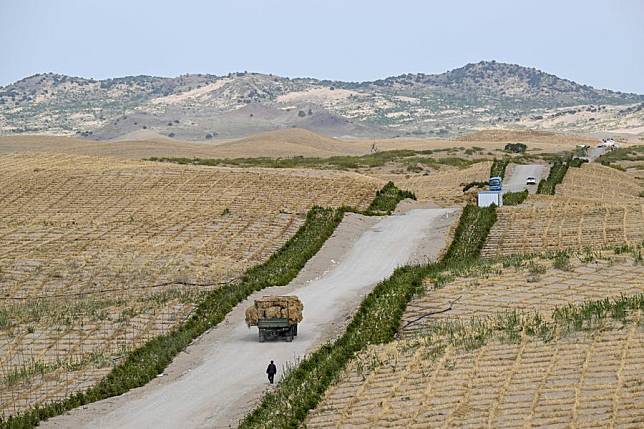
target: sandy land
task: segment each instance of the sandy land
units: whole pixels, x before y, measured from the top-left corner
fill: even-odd
[[[305,91],[293,92],[283,95],[278,96],[275,100],[279,103],[286,103],[311,102],[321,104],[345,99],[354,96],[361,96],[362,94],[358,92],[339,88],[332,90],[329,88],[323,87],[325,88],[313,88]]]
[[[502,149],[507,142],[525,142],[532,151],[555,152],[574,149],[577,144],[589,144],[594,145],[599,141],[595,138],[568,136],[549,133],[504,131],[497,130],[474,133],[469,137],[459,140],[441,139],[337,139],[321,135],[302,129],[281,129],[251,136],[236,140],[212,140],[201,142],[175,140],[167,138],[143,138],[141,134],[132,135],[131,140],[107,141],[88,140],[71,137],[29,135],[0,137],[0,153],[27,152],[49,152],[85,155],[110,156],[133,159],[140,159],[154,156],[159,157],[196,157],[205,158],[268,157],[291,157],[295,156],[316,157],[327,157],[339,155],[362,155],[370,153],[374,144],[378,151],[401,149],[423,150],[456,147],[470,148],[479,147],[485,151],[494,153],[497,149]],[[435,156],[445,155],[443,151]]]
[[[177,104],[192,98],[198,98],[216,90],[222,87],[232,80],[225,78],[223,78],[200,88],[196,88],[182,93],[169,95],[164,97],[160,97],[156,98],[151,101],[152,104]]]
[[[405,213],[382,218],[367,218],[357,215],[348,215],[334,234],[294,281],[286,287],[275,287],[255,294],[235,308],[222,323],[198,339],[186,351],[178,356],[163,375],[147,385],[120,396],[89,405],[43,423],[44,428],[226,428],[233,425],[257,404],[264,392],[269,388],[264,371],[269,360],[275,360],[278,365],[278,376],[283,373],[286,362],[295,362],[327,340],[340,334],[358,305],[375,284],[390,275],[396,267],[420,256],[418,252],[422,249],[423,257],[435,259],[445,244],[445,238],[449,225],[456,218],[454,209],[413,209]],[[304,319],[299,328],[299,336],[291,343],[281,342],[259,343],[256,329],[248,329],[244,322],[244,309],[257,297],[266,294],[295,294],[304,303]]]

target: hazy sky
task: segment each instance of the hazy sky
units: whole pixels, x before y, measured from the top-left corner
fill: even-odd
[[[228,0],[224,1],[99,0],[0,0],[0,86],[33,74],[50,71],[78,76],[100,78],[142,74],[172,76],[188,73],[226,74],[232,71],[257,71],[293,77],[310,77],[358,81],[376,79],[408,72],[438,73],[483,59],[514,63],[532,67],[596,87],[644,93],[644,0],[528,1],[405,1]]]

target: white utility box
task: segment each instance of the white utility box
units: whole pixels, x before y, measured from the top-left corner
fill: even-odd
[[[501,191],[480,191],[478,194],[478,207],[487,207],[493,204],[500,208],[503,204],[503,196]]]

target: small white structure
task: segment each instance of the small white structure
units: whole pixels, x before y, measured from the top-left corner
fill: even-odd
[[[619,143],[618,145],[612,138],[607,138],[609,139],[602,139],[602,143],[601,143],[596,147],[602,148],[606,148],[611,150],[620,148],[619,147]]]
[[[480,191],[478,194],[478,207],[488,207],[493,204],[499,207],[503,205],[503,195],[501,191]]]

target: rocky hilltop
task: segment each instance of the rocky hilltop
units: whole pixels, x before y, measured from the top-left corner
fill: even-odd
[[[0,89],[0,134],[40,133],[64,135],[79,135],[99,139],[108,139],[155,135],[194,140],[237,137],[270,129],[296,127],[335,136],[448,136],[483,128],[524,128],[574,132],[612,131],[634,133],[644,132],[644,96],[592,88],[538,70],[517,65],[483,61],[440,74],[407,74],[369,82],[346,82],[301,78],[293,79],[271,75],[244,72],[220,76],[201,74],[185,75],[173,78],[142,76],[97,80],[48,73],[31,76]]]

